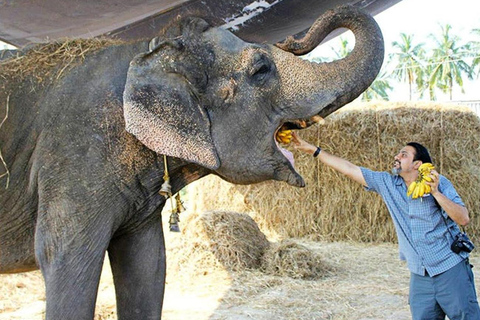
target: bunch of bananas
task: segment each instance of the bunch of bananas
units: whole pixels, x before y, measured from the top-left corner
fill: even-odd
[[[431,171],[435,168],[431,163],[424,163],[418,169],[419,173],[418,178],[413,182],[409,186],[407,192],[407,196],[412,196],[412,199],[415,199],[431,192],[431,186],[424,182],[431,182],[432,178],[429,176]]]
[[[292,130],[286,128],[282,126],[277,132],[276,137],[277,142],[287,145],[292,141]]]

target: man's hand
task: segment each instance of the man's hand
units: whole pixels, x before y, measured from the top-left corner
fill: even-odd
[[[292,136],[293,140],[292,138],[293,145],[295,149],[306,153],[308,154],[312,154],[313,155],[317,148],[313,145],[305,141],[300,137],[296,131],[293,131]]]
[[[439,192],[438,189],[439,182],[440,180],[439,173],[435,170],[431,170],[429,176],[432,180],[431,182],[425,181],[425,183],[431,187],[431,192],[430,192],[434,197],[435,195],[435,194]]]

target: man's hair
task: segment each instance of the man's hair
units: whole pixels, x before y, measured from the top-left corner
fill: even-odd
[[[423,162],[421,163],[432,163],[432,161],[429,153],[426,147],[416,142],[410,142],[406,144],[412,147],[415,149],[414,161],[419,160]]]

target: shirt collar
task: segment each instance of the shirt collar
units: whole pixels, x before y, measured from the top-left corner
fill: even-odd
[[[395,185],[400,186],[405,183],[404,182],[404,181],[402,177],[398,175],[394,175],[394,181]]]

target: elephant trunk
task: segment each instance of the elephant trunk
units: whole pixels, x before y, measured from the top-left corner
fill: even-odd
[[[349,6],[343,6],[334,10],[330,10],[317,20],[302,39],[297,40],[292,37],[287,38],[285,42],[276,44],[278,48],[295,55],[302,55],[308,53],[321,43],[328,34],[338,28],[349,28],[355,36],[355,46],[352,52],[345,58],[328,63],[315,63],[307,61],[301,61],[302,66],[298,69],[298,62],[294,63],[292,57],[278,53],[280,62],[277,67],[281,75],[286,74],[281,78],[286,81],[282,84],[283,98],[299,107],[312,106],[307,112],[314,112],[323,118],[353,100],[366,90],[375,79],[382,65],[384,56],[384,47],[382,34],[377,24],[371,16],[359,9]],[[292,78],[291,83],[288,78]]]

